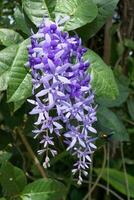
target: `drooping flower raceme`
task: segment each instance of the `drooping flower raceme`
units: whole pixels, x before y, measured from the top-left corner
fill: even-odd
[[[87,71],[89,65],[89,61],[85,61],[83,57],[87,49],[81,46],[81,39],[76,36],[71,36],[66,32],[62,31],[59,25],[51,21],[45,20],[40,26],[38,32],[31,36],[31,44],[28,48],[29,60],[27,64],[30,68],[32,78],[33,88],[32,92],[35,100],[27,100],[35,106],[30,113],[30,114],[38,116],[35,124],[37,128],[32,132],[41,139],[42,149],[37,152],[40,154],[45,153],[45,160],[43,165],[45,168],[50,166],[50,155],[55,156],[57,152],[54,145],[54,138],[62,136],[67,147],[67,151],[69,151],[76,157],[76,162],[72,171],[73,174],[78,174],[79,179],[78,181],[79,185],[82,181],[82,174],[86,175],[91,161],[90,155],[93,153],[96,148],[94,144],[96,131],[93,127],[93,124],[96,120],[96,113],[94,105],[94,95],[91,89],[90,81],[90,77]]]

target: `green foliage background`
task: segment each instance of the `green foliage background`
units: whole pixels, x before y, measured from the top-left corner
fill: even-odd
[[[134,19],[133,15],[134,11],[134,4],[133,0],[64,0],[1,0],[0,3],[0,200],[84,200],[88,199],[103,200],[111,200],[118,199],[122,200],[134,198],[134,151],[133,147],[134,135],[134,55]],[[72,34],[77,34],[81,37],[84,44],[88,49],[85,58],[90,60],[91,65],[89,71],[92,78],[92,86],[96,96],[95,100],[98,105],[97,111],[98,121],[95,125],[98,132],[97,150],[94,155],[93,162],[90,167],[89,176],[84,182],[81,187],[76,184],[76,180],[71,175],[71,167],[74,159],[67,153],[63,144],[56,144],[60,154],[51,160],[51,166],[47,171],[42,168],[43,157],[38,157],[36,152],[39,148],[39,144],[38,140],[34,140],[31,132],[33,128],[34,117],[30,117],[28,113],[31,108],[26,99],[31,96],[32,85],[30,72],[24,66],[27,60],[27,46],[30,42],[29,38],[32,30],[36,32],[38,26],[44,16],[54,20],[59,14],[61,17],[70,16],[64,25],[64,29]]]

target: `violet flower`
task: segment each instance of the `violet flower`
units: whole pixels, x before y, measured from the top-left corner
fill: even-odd
[[[46,157],[43,165],[45,168],[50,166],[50,155],[54,156],[58,153],[55,148],[53,139],[55,136],[59,137],[62,135],[67,146],[67,151],[70,151],[76,158],[76,162],[72,171],[73,175],[78,173],[79,178],[78,183],[81,184],[82,180],[82,174],[86,175],[91,161],[90,155],[93,153],[96,148],[94,144],[96,131],[93,127],[93,124],[96,120],[96,110],[94,106],[94,95],[91,89],[90,80],[90,75],[86,72],[89,66],[89,62],[84,60],[84,55],[87,49],[81,46],[81,39],[77,36],[69,36],[68,32],[63,32],[58,24],[48,20],[44,20],[42,24],[41,24],[37,33],[31,36],[31,44],[28,48],[29,58],[27,65],[30,67],[31,71],[33,86],[32,92],[35,100],[28,100],[34,107],[30,114],[39,115],[35,124],[38,128],[32,132],[41,139],[42,149],[37,152],[40,154],[45,153]]]

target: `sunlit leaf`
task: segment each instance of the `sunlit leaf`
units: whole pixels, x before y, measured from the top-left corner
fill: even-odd
[[[11,29],[1,28],[0,29],[0,43],[5,46],[8,46],[22,42],[23,40],[22,36],[18,33]]]
[[[95,17],[94,21],[86,25],[79,30],[78,31],[78,32],[80,35],[84,40],[88,40],[90,37],[94,36],[97,32],[104,24],[109,17],[112,16],[113,13],[119,0],[93,0],[93,2],[97,5],[98,9],[98,14],[96,18]]]
[[[51,18],[51,14],[49,10],[49,2],[47,5],[48,0],[37,0],[39,1],[33,0],[22,0],[23,7],[27,15],[34,24],[38,26],[42,22],[43,18],[43,17],[47,17]],[[50,5],[50,9],[51,11],[51,7]]]
[[[19,45],[13,45],[9,47],[8,47],[1,51],[0,52],[0,91],[6,90],[8,85],[9,76],[10,68],[11,70],[11,65],[13,61],[15,58],[17,52],[18,46]]]
[[[97,98],[97,103],[98,103],[104,106],[109,107],[116,107],[114,106],[118,107],[122,105],[120,104],[122,104],[127,100],[129,93],[129,89],[128,85],[127,80],[123,79],[122,81],[118,79],[116,79],[117,85],[118,85],[119,93],[119,94],[115,100],[111,100],[111,99],[105,97],[105,96]]]
[[[65,23],[65,29],[68,30],[73,30],[93,21],[97,15],[98,10],[96,5],[94,4],[92,0],[82,0],[84,1],[78,0],[67,0],[61,1],[63,0],[57,0],[57,2],[55,10],[55,15],[62,16],[62,19],[65,18],[69,17],[67,21]]]
[[[14,14],[15,20],[15,22],[16,28],[29,35],[31,32],[26,22],[26,20],[24,14],[19,7],[16,7],[15,10]]]
[[[27,40],[25,41],[19,45],[19,46],[14,59],[12,62],[11,66],[9,79],[8,84],[7,98],[8,102],[15,102],[20,101],[27,98],[27,97],[31,95],[31,90],[32,86],[31,82],[31,78],[30,74],[28,74],[26,69],[24,65],[26,63],[27,59],[27,45],[29,44],[29,40]]]
[[[46,179],[38,179],[38,180],[33,182],[33,183],[27,185],[21,195],[22,200],[54,200],[61,200],[66,195],[66,191],[65,186],[61,183],[55,180],[50,179],[44,180]]]
[[[110,67],[106,65],[102,59],[94,52],[92,50],[88,50],[85,56],[85,59],[89,60],[90,64],[89,71],[91,75],[92,81],[92,86],[94,91],[97,96],[103,96],[103,95],[111,98],[114,99],[118,96],[118,90],[116,82],[112,71]]]

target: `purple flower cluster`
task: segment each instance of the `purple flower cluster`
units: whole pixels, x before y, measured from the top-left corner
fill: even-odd
[[[90,155],[91,155],[97,147],[93,144],[96,138],[94,136],[96,132],[92,125],[96,120],[96,110],[94,106],[94,95],[91,89],[90,78],[86,71],[89,66],[89,62],[85,61],[83,57],[86,51],[86,48],[82,48],[81,41],[77,36],[71,36],[66,32],[61,31],[61,29],[56,23],[46,20],[40,25],[38,32],[31,36],[31,44],[28,48],[29,58],[28,64],[30,67],[32,76],[33,90],[32,90],[35,100],[27,100],[35,106],[29,114],[38,115],[38,119],[35,123],[37,129],[33,131],[35,137],[40,136],[41,140],[40,142],[43,146],[41,150],[38,151],[39,154],[45,153],[46,157],[43,165],[45,168],[50,166],[50,155],[54,156],[58,153],[54,147],[54,136],[62,136],[67,147],[67,151],[69,151],[77,158],[72,171],[73,175],[77,173],[79,178],[78,183],[81,184],[82,180],[82,174],[86,175],[91,161]]]

